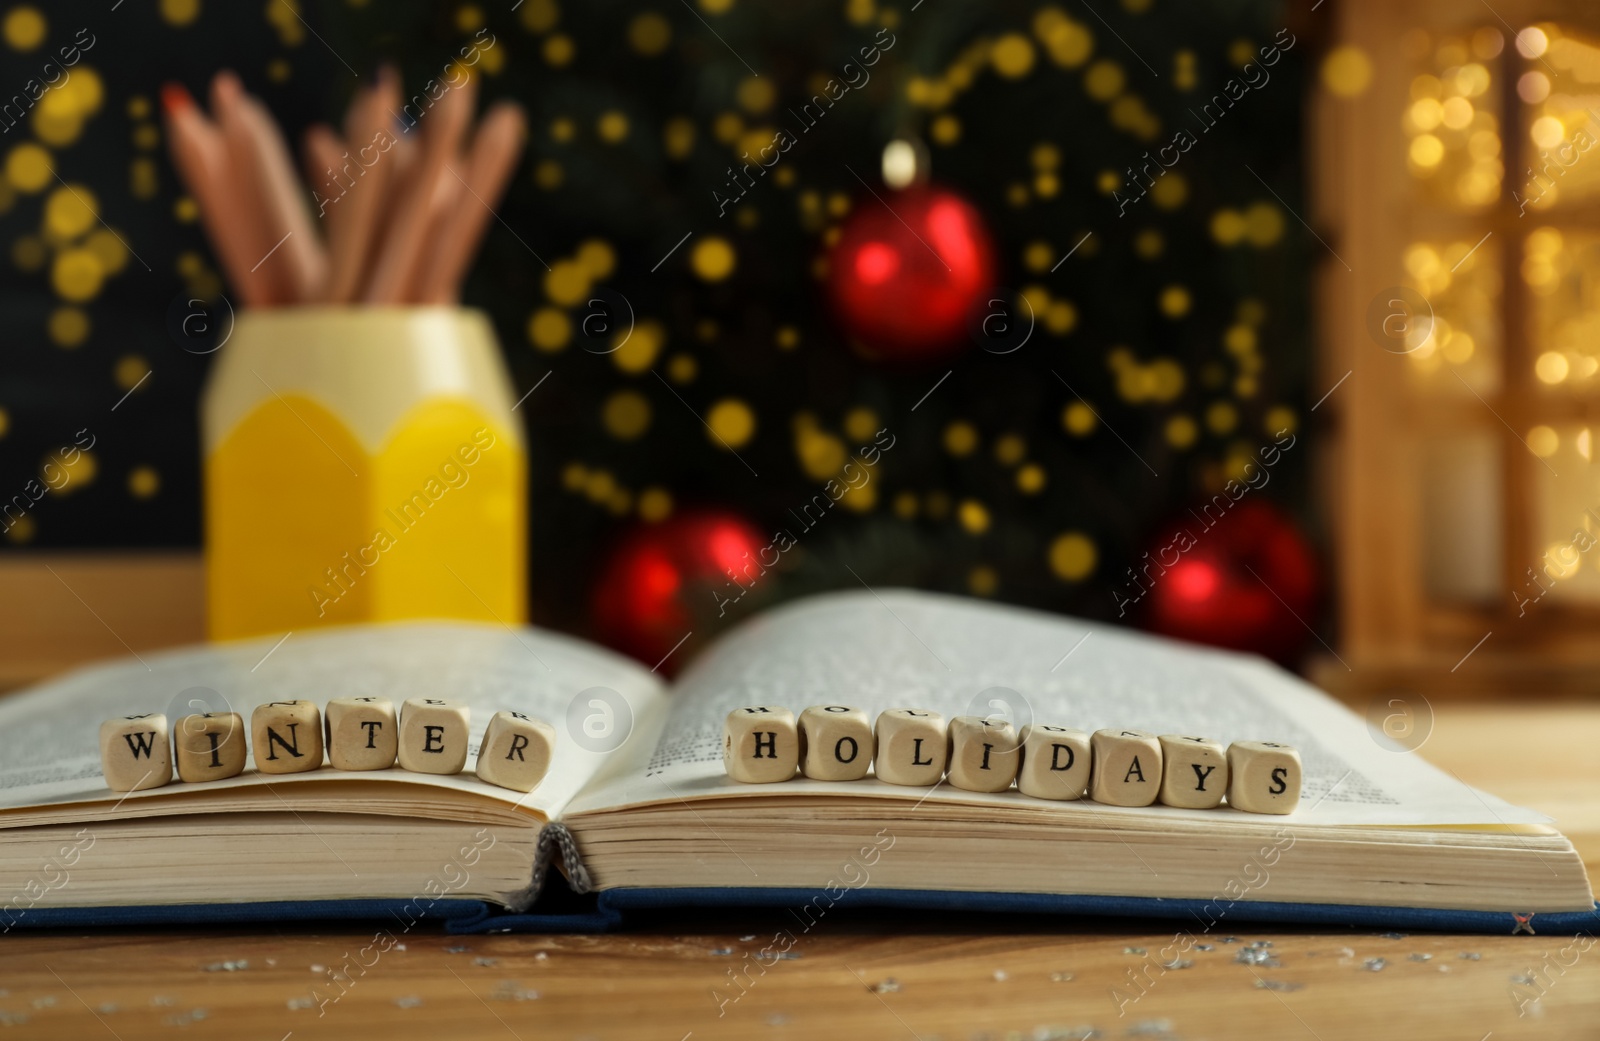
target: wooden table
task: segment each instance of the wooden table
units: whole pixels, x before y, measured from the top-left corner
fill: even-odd
[[[396,1039],[617,1037],[670,1041],[723,1038],[1081,1039],[1092,1029],[1102,1038],[1419,1039],[1600,1038],[1600,947],[1561,954],[1569,938],[1246,929],[1184,957],[1194,964],[1129,979],[1173,939],[1173,931],[1147,923],[844,913],[793,948],[800,955],[736,986],[727,973],[785,924],[781,911],[733,915],[676,915],[624,936],[507,936],[460,938],[414,932],[321,1010],[310,1001],[314,984],[325,997],[341,993],[322,972],[368,941],[372,930],[233,929],[10,936],[0,942],[0,1037],[226,1038],[241,1041],[371,1036]],[[1553,814],[1583,852],[1592,878],[1600,873],[1600,708],[1473,707],[1440,709],[1426,755],[1473,784]],[[1236,962],[1244,943],[1271,941],[1275,967]]]

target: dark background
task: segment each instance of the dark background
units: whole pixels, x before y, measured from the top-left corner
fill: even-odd
[[[159,88],[173,79],[202,95],[216,69],[234,67],[295,138],[313,120],[340,118],[358,78],[390,58],[414,90],[486,27],[494,37],[481,96],[518,98],[530,113],[530,144],[467,286],[465,302],[493,316],[519,394],[551,373],[521,410],[530,438],[531,591],[534,620],[581,631],[592,583],[609,548],[639,523],[640,492],[665,489],[675,509],[727,508],[769,532],[820,489],[799,460],[796,415],[853,449],[847,415],[862,408],[898,439],[877,470],[870,509],[835,509],[761,593],[766,600],[855,583],[846,562],[867,582],[968,592],[1090,616],[1115,615],[1112,593],[1162,525],[1220,486],[1232,458],[1253,453],[1287,422],[1302,436],[1263,494],[1303,519],[1307,491],[1308,247],[1316,245],[1261,181],[1301,215],[1303,80],[1317,40],[1309,16],[1251,0],[1081,2],[757,3],[491,3],[136,1],[99,1],[36,4],[49,26],[42,46],[0,49],[0,92],[15,92],[82,28],[96,37],[82,62],[103,88],[75,99],[83,114],[41,127],[37,114],[0,136],[0,157],[44,136],[57,175],[92,191],[101,217],[136,254],[86,301],[63,301],[52,283],[54,257],[74,244],[51,234],[45,208],[58,180],[33,193],[0,181],[0,410],[0,491],[9,498],[84,427],[97,443],[67,494],[49,494],[0,543],[9,548],[197,546],[201,537],[196,407],[209,358],[182,351],[167,330],[171,302],[219,286],[205,238],[185,210],[159,127]],[[1025,349],[1004,356],[972,348],[946,362],[890,367],[861,358],[826,310],[816,264],[840,218],[827,204],[865,196],[849,166],[876,185],[881,150],[898,134],[929,141],[933,178],[976,204],[998,242],[1001,283],[1014,291],[1036,285],[1075,308],[1076,324],[1062,335],[1040,326]],[[615,251],[615,271],[603,281],[665,332],[664,348],[643,372],[622,371],[611,356],[532,346],[528,322],[548,302],[545,270],[596,238]],[[816,75],[833,75],[885,26],[897,40],[870,75],[781,161],[793,183],[768,178],[723,219],[712,199],[741,148],[719,141],[716,127],[789,128]],[[1183,125],[1200,139],[1174,169],[1187,191],[1170,209],[1147,197],[1122,216],[1102,186]],[[1192,113],[1285,25],[1299,38],[1264,86],[1203,135]],[[719,446],[654,373],[681,375],[692,357],[696,374],[671,385],[698,413],[731,396],[755,412],[757,432],[739,451],[759,477]],[[1160,130],[1116,126],[1114,101],[1089,96],[1093,69],[1108,61]],[[1152,401],[1112,361],[1130,356],[1138,366],[1169,358],[1183,373],[1180,393]],[[627,441],[607,432],[602,407],[621,388],[650,402],[648,430]],[[1063,17],[1092,37],[1092,53],[1072,66],[1058,62],[1040,32]],[[722,282],[696,277],[692,247],[715,235],[732,245],[737,268]],[[1051,567],[1051,543],[1071,531],[1093,542],[1093,569],[1065,577]],[[1007,33],[1027,39],[1034,58],[1024,75],[1002,75],[986,56]],[[1074,400],[1054,368],[1105,421],[1081,437],[1065,429],[1062,410]],[[675,117],[693,124],[693,148],[680,159],[668,154],[663,131]],[[639,53],[646,13],[665,20],[670,36],[658,53]],[[1057,150],[1056,191],[1040,192],[1039,145]],[[964,421],[978,436],[970,453],[951,452],[948,427]],[[1162,313],[1161,294],[1179,285],[1191,301],[1181,318]],[[621,141],[604,140],[599,121],[613,111],[628,121]],[[1023,492],[1017,471],[1029,463],[1043,469],[1043,490]],[[939,144],[932,124],[946,114],[959,121],[959,139]],[[989,517],[981,532],[961,520],[969,499]],[[966,88],[936,95],[966,58]],[[1047,270],[1089,231],[1095,234],[1053,273]],[[652,274],[651,269],[687,231],[695,235]],[[914,413],[910,410],[949,369],[955,371]],[[781,327],[798,331],[797,346],[779,346]],[[1254,235],[1234,243],[1240,215]]]

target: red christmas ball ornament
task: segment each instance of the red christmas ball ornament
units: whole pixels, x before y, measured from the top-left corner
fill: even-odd
[[[593,619],[601,641],[654,667],[670,654],[661,671],[673,673],[684,652],[678,646],[690,631],[707,632],[723,601],[735,597],[760,574],[759,552],[768,542],[747,520],[726,512],[701,511],[681,514],[659,523],[641,526],[623,538],[607,560],[593,589]]]
[[[1144,624],[1157,633],[1236,650],[1250,651],[1290,664],[1312,636],[1305,626],[1313,623],[1320,582],[1316,557],[1307,539],[1285,513],[1264,500],[1235,501],[1220,497],[1230,504],[1224,513],[1218,500],[1209,501],[1163,531],[1130,576],[1128,589],[1119,595],[1119,603],[1132,596],[1145,602]]]
[[[995,249],[979,211],[957,193],[936,186],[921,185],[862,199],[842,228],[831,255],[827,289],[831,306],[846,332],[869,357],[894,361],[923,361],[957,351],[968,342],[967,321],[994,283]]]

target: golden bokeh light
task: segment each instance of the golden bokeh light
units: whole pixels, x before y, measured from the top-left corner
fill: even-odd
[[[1430,134],[1422,134],[1412,139],[1408,152],[1411,162],[1426,170],[1430,170],[1438,165],[1444,157],[1445,151],[1443,143],[1437,136]]]
[[[657,55],[665,51],[671,40],[671,27],[667,19],[657,12],[649,11],[636,15],[629,24],[628,35],[630,45],[636,53],[647,56]]]
[[[987,531],[991,522],[989,512],[983,504],[973,499],[966,499],[961,502],[957,509],[957,519],[961,526],[970,534],[978,535]]]
[[[700,240],[690,251],[690,266],[697,277],[706,282],[719,282],[731,275],[736,267],[736,255],[732,246],[726,239],[716,236],[712,236]]]
[[[991,52],[991,59],[997,72],[1004,77],[1013,79],[1023,77],[1032,69],[1035,59],[1034,47],[1027,37],[1019,33],[1010,33],[1000,37],[995,43]]]
[[[572,335],[572,323],[567,314],[558,308],[546,307],[535,311],[529,319],[527,332],[530,342],[538,349],[548,352],[559,351],[566,347]]]
[[[77,307],[63,306],[52,311],[47,321],[47,333],[53,343],[62,348],[71,349],[80,346],[88,337],[91,327],[90,320],[86,312]]]
[[[1103,59],[1091,65],[1085,74],[1084,82],[1086,91],[1091,98],[1102,101],[1110,101],[1122,93],[1126,82],[1126,76],[1120,65],[1108,59]]]
[[[645,319],[637,322],[632,329],[618,329],[615,335],[613,348],[610,353],[614,366],[626,373],[641,373],[649,370],[667,342],[666,331],[660,322],[654,319]]]
[[[57,254],[51,272],[52,287],[59,296],[68,301],[81,302],[92,298],[99,293],[106,273],[103,264],[93,252],[85,248],[73,248],[64,250]]]
[[[1567,379],[1570,371],[1570,362],[1564,354],[1553,351],[1546,351],[1539,355],[1535,363],[1535,374],[1541,382],[1551,385],[1559,384]]]
[[[608,433],[619,440],[632,440],[642,435],[649,427],[652,416],[650,402],[641,394],[629,388],[611,394],[602,407],[602,422]]]
[[[24,52],[34,50],[43,42],[47,32],[47,24],[42,14],[32,5],[18,5],[7,12],[0,26],[0,31],[9,47],[14,50]]]
[[[1549,46],[1549,38],[1544,30],[1536,26],[1531,26],[1518,31],[1515,40],[1515,45],[1518,52],[1525,58],[1536,59],[1544,55]]]
[[[130,471],[127,480],[128,493],[136,499],[145,500],[153,498],[158,494],[161,484],[160,475],[154,467],[148,466],[138,466]]]
[[[1048,559],[1051,570],[1058,578],[1070,582],[1081,581],[1093,572],[1097,562],[1097,553],[1095,544],[1089,536],[1080,532],[1069,532],[1058,536],[1050,545]]]
[[[946,425],[943,435],[943,443],[946,450],[951,456],[964,457],[969,455],[976,449],[978,442],[978,434],[976,428],[970,422],[959,420]]]
[[[1352,98],[1361,95],[1371,83],[1373,72],[1373,63],[1364,50],[1351,44],[1333,48],[1324,59],[1321,68],[1321,81],[1329,92],[1341,98]]]
[[[662,488],[653,486],[642,489],[637,500],[637,510],[642,520],[648,523],[656,523],[667,518],[673,511],[673,500],[669,492]]]
[[[5,176],[10,185],[20,192],[31,194],[39,191],[52,181],[54,168],[50,152],[33,142],[23,142],[13,147],[7,154],[5,165]]]
[[[544,283],[545,294],[553,303],[565,307],[573,306],[584,300],[591,287],[591,278],[585,266],[575,260],[563,259],[555,262],[545,274]]]
[[[857,442],[868,442],[880,428],[879,416],[871,408],[858,407],[850,410],[846,415],[843,422],[843,428],[847,436]]]
[[[749,405],[737,398],[726,398],[715,403],[706,413],[706,422],[715,443],[730,449],[737,449],[750,441],[756,430],[756,417]]]
[[[1547,458],[1553,455],[1559,449],[1560,439],[1558,433],[1551,427],[1547,425],[1538,425],[1529,430],[1526,439],[1527,446],[1532,453],[1541,458]]]
[[[1164,435],[1168,444],[1175,449],[1183,450],[1192,446],[1198,438],[1199,432],[1198,426],[1192,418],[1183,414],[1171,416],[1165,426]]]

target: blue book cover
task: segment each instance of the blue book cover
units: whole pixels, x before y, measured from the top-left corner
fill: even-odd
[[[896,890],[854,890],[819,910],[814,890],[707,887],[703,889],[618,889],[544,913],[537,909],[517,913],[477,900],[439,900],[420,912],[410,900],[351,900],[34,909],[0,925],[0,930],[264,924],[315,922],[372,928],[375,934],[400,937],[421,925],[461,935],[512,932],[609,932],[628,928],[641,912],[682,911],[700,908],[764,910],[763,925],[773,925],[775,939],[803,937],[828,917],[868,908],[905,911],[974,912],[1056,917],[1065,929],[1083,917],[1143,919],[1171,927],[1176,935],[1219,938],[1261,927],[1291,925],[1383,931],[1421,930],[1499,935],[1600,935],[1600,904],[1587,911],[1534,913],[1247,901],[1230,907],[1219,917],[1213,901],[1118,897]]]

